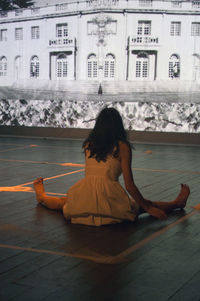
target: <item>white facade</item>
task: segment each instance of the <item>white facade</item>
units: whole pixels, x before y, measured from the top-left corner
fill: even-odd
[[[58,89],[68,89],[73,92],[80,91],[87,93],[96,92],[100,82],[107,93],[116,93],[138,91],[156,91],[175,90],[179,91],[194,90],[200,90],[199,84],[200,78],[200,1],[172,1],[138,0],[130,1],[118,0],[89,0],[80,2],[66,3],[13,11],[1,14],[0,19],[0,86],[9,86],[29,88]]]

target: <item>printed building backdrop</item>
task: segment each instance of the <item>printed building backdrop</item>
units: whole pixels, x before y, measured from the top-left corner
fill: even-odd
[[[199,133],[200,125],[200,0],[179,1],[159,0],[125,0],[47,1],[36,0],[32,8],[0,12],[0,125],[88,128],[93,126],[96,114],[106,105],[116,107],[121,112],[127,129],[134,130]]]

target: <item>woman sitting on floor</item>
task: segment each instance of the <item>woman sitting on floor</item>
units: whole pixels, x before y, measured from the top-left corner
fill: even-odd
[[[65,218],[73,223],[83,224],[97,226],[125,221],[134,221],[139,214],[146,212],[159,219],[166,219],[168,212],[174,209],[185,207],[190,192],[189,187],[185,184],[181,184],[181,190],[176,199],[170,202],[154,202],[144,199],[134,182],[131,167],[132,154],[130,144],[127,139],[127,135],[123,125],[122,119],[118,111],[113,108],[106,108],[101,111],[96,120],[94,128],[84,142],[83,147],[85,154],[86,165],[85,170],[85,177],[80,180],[69,189],[66,197],[61,197],[47,196],[44,189],[43,183],[43,179],[39,178],[34,181],[34,188],[36,193],[37,201],[42,204],[51,209],[62,209]],[[119,184],[118,179],[121,173],[123,174],[126,190]]]

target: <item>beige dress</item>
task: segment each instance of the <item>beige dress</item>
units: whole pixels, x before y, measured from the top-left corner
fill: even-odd
[[[125,190],[118,181],[121,171],[120,161],[112,156],[109,156],[105,162],[98,162],[93,158],[88,158],[88,153],[86,153],[86,164],[85,177],[79,181],[69,189],[67,195],[68,199],[63,208],[63,213],[66,219],[71,221],[72,223],[96,226],[121,222],[125,220],[134,221],[137,214],[137,206],[133,204]]]

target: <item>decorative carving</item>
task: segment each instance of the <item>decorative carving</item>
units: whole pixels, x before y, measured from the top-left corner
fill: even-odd
[[[91,20],[90,23],[92,23],[95,27],[96,25],[96,30],[93,30],[92,33],[93,34],[98,36],[98,39],[97,46],[104,46],[106,45],[105,36],[112,34],[115,34],[114,30],[113,30],[111,26],[110,29],[108,25],[113,24],[111,23],[116,24],[116,21],[115,21],[110,17],[104,14],[105,13],[100,13],[100,14]]]

